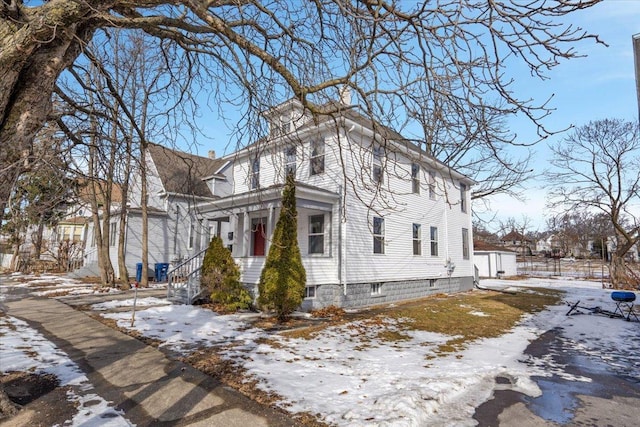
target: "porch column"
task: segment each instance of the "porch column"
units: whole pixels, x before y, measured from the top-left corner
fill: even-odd
[[[273,232],[275,228],[275,221],[274,214],[275,210],[273,204],[270,204],[268,208],[268,217],[267,221],[266,234],[267,238],[265,244],[265,256],[269,253],[271,242],[273,236]]]
[[[249,253],[250,239],[251,235],[250,230],[250,220],[248,212],[243,212],[243,231],[241,239],[242,239],[242,257],[248,257]]]

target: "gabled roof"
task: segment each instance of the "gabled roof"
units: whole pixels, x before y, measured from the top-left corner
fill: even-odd
[[[504,236],[501,240],[502,241],[517,241],[530,242],[531,240],[525,236],[518,232],[514,230],[512,230],[512,231]]]
[[[228,161],[221,159],[212,159],[207,157],[203,157],[171,149],[157,144],[149,144],[148,148],[148,152],[155,165],[163,185],[166,192],[171,193],[182,194],[203,197],[214,197],[208,186],[203,180],[203,178],[215,175],[221,167],[225,165]]]
[[[493,252],[514,252],[504,247],[490,243],[480,240],[474,240],[473,246],[474,252],[478,251]]]
[[[93,191],[95,191],[96,198],[99,205],[105,205],[105,195],[107,184],[107,180],[97,179],[81,178],[77,180],[78,187],[77,194],[80,201],[87,203],[91,202]],[[122,204],[122,191],[120,185],[114,182],[111,189],[111,203]]]

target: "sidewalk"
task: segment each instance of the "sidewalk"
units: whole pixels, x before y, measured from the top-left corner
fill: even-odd
[[[163,425],[180,426],[222,426],[229,427],[290,426],[295,425],[285,415],[265,407],[226,387],[207,375],[181,362],[170,360],[160,351],[101,323],[57,300],[29,298],[5,303],[8,314],[24,320],[42,333],[68,355],[84,372],[94,386],[97,393],[120,410],[129,421],[139,426]]]

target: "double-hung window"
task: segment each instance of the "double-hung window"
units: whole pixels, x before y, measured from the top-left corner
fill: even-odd
[[[374,144],[373,148],[372,169],[372,178],[375,183],[383,183],[383,170],[384,148],[381,144]]]
[[[317,175],[324,173],[325,165],[325,143],[323,139],[319,139],[311,141],[310,164],[310,176]]]
[[[415,163],[413,163],[411,168],[412,189],[412,193],[417,194],[421,193],[420,192],[420,165]]]
[[[324,254],[324,215],[313,215],[309,217],[308,249],[309,254]]]
[[[460,183],[460,188],[461,208],[461,212],[467,213],[467,188],[466,184]]]
[[[462,241],[463,259],[469,259],[470,255],[469,240],[469,230],[463,227],[462,232]]]
[[[285,163],[285,175],[292,174],[295,179],[296,171],[296,146],[292,145],[286,147],[284,151]]]
[[[432,201],[436,199],[436,175],[434,171],[429,171],[429,180],[428,185],[429,193],[429,197]]]
[[[250,184],[250,188],[253,189],[258,189],[260,185],[260,160],[258,156],[256,154],[256,156],[252,161],[251,165]]]
[[[430,244],[431,256],[438,256],[438,228],[431,225],[430,230]]]
[[[421,255],[421,225],[419,224],[413,223],[412,229],[413,241],[413,254],[416,255]]]
[[[384,219],[379,217],[373,217],[373,254],[384,254],[384,242],[385,238],[384,233]]]

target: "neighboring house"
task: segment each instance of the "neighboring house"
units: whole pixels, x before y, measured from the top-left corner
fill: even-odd
[[[535,247],[532,240],[528,238],[522,234],[514,230],[513,230],[502,237],[500,241],[501,245],[505,248],[511,250],[515,252],[521,256],[527,256],[532,254]]]
[[[517,275],[517,270],[516,253],[501,246],[477,240],[474,243],[474,262],[478,270],[479,277],[489,278],[496,277],[514,276]]]
[[[340,114],[312,117],[297,100],[290,100],[264,113],[270,127],[269,136],[241,150],[218,159],[195,156],[151,144],[148,151],[149,264],[171,262],[171,268],[179,267],[170,279],[171,284],[189,276],[187,303],[192,301],[203,254],[212,235],[220,236],[240,267],[242,283],[255,295],[281,205],[281,195],[287,173],[295,173],[298,220],[298,239],[307,280],[303,310],[331,305],[353,307],[421,297],[431,294],[472,289],[474,279],[470,195],[473,181],[442,164],[393,131],[368,121],[352,107],[343,105]],[[133,272],[141,254],[141,228],[138,178],[128,210],[126,256],[128,268]]]
[[[210,224],[198,217],[198,204],[213,200],[213,193],[203,178],[213,179],[230,162],[226,160],[207,158],[166,148],[156,144],[149,144],[146,159],[147,170],[148,230],[148,276],[153,277],[155,263],[170,263],[175,265],[208,247]],[[118,238],[121,232],[125,234],[125,260],[130,277],[135,277],[138,265],[142,258],[142,219],[140,173],[134,176],[128,199],[126,229],[120,230],[120,219],[121,205],[117,204],[112,210],[110,225],[110,258],[118,276],[117,262]],[[94,228],[92,223],[89,228],[88,262],[97,271],[97,251],[95,246]]]

